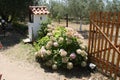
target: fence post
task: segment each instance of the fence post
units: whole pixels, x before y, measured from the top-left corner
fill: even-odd
[[[66,14],[66,27],[68,27],[68,14]]]

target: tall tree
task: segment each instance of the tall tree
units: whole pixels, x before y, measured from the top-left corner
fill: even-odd
[[[53,18],[57,18],[60,22],[60,17],[61,19],[64,15],[65,17],[66,12],[65,8],[66,10],[65,6],[67,5],[63,4],[65,3],[60,1],[51,0],[49,4],[50,5],[49,9],[50,7],[50,11]]]
[[[12,16],[12,19],[14,19],[18,17],[20,17],[27,14],[25,13],[28,12],[28,8],[30,4],[31,6],[33,3],[33,1],[31,0],[0,0],[0,15],[6,18],[10,15]]]
[[[74,17],[76,17],[77,20],[80,19],[80,30],[82,30],[82,22],[83,18],[87,17],[87,8],[88,10],[87,6],[88,8],[87,2],[88,4],[88,0],[68,0],[69,13]]]

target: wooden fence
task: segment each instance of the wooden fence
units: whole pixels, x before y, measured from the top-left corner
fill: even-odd
[[[90,60],[97,65],[98,69],[103,73],[111,77],[116,80],[120,80],[120,13],[103,12],[93,12],[92,14],[91,12],[90,21],[90,29],[89,36],[88,51]]]

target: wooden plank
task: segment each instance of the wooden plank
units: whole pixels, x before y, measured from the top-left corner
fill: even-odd
[[[119,22],[117,22],[107,21],[103,22],[105,21],[95,20],[94,22],[106,23],[113,24],[120,24]]]
[[[104,54],[105,54],[103,58],[104,61],[107,56],[106,53],[109,48],[107,50],[107,45],[109,44],[107,40],[105,38],[105,49]],[[110,35],[109,34],[110,28],[109,30],[110,23],[108,23],[107,26],[107,32],[106,36]],[[107,18],[108,21],[111,20],[111,13],[108,13],[108,20]],[[108,64],[104,65],[106,66],[105,71],[106,74],[107,72]]]
[[[99,53],[100,48],[101,38],[98,39],[98,43],[97,52],[98,50],[97,57],[99,59],[100,57],[100,51]],[[99,13],[100,16],[100,20],[102,20],[102,12]],[[101,27],[102,23],[101,22],[99,26],[99,27],[101,31]],[[98,67],[100,67],[100,63],[99,60],[98,61]],[[101,33],[99,32],[98,35],[99,37]],[[98,32],[99,30],[98,29],[97,27]],[[95,25],[95,27],[96,27],[96,26]]]
[[[88,55],[90,55],[90,49],[91,45],[90,47],[91,39],[91,33],[92,23],[90,22],[89,32],[89,36],[88,47]]]
[[[112,24],[110,36],[110,40],[112,43],[113,34],[114,28],[114,24]],[[107,64],[108,64],[110,57],[111,49],[108,50],[107,60]],[[113,22],[115,19],[115,14],[112,19]],[[110,71],[110,77],[111,75],[112,68]],[[106,71],[108,71],[108,67],[107,65]],[[107,45],[111,46],[110,43]]]
[[[95,26],[95,43],[94,52],[94,54],[97,50],[98,38],[98,34],[99,32],[96,28]],[[96,24],[98,25],[100,23],[97,22]],[[95,53],[95,57],[99,57],[96,55]],[[98,18],[97,17],[97,19],[98,19]]]
[[[115,70],[115,77],[114,75],[115,79],[116,80],[119,69],[120,57],[120,55],[118,55],[117,60],[117,62]]]
[[[120,55],[118,55],[117,60],[115,72],[115,80],[117,77],[119,67],[120,59]],[[118,39],[118,35],[119,37],[118,33],[119,35],[119,27],[120,25],[118,24],[117,23],[116,32],[115,39],[115,43],[113,44],[117,45]],[[119,11],[118,17],[118,21],[116,21],[120,23],[119,20],[120,22],[120,13]],[[112,63],[113,61],[114,57],[113,59],[112,57]],[[120,49],[120,45],[119,48]],[[119,50],[119,51],[120,51],[120,50]]]
[[[93,37],[94,33],[95,32],[92,32],[91,35],[91,51],[90,49],[91,53],[94,53],[92,52],[94,47],[94,45],[93,47],[94,43],[94,35]],[[96,13],[94,11],[93,15],[95,16],[91,16],[94,21],[95,19],[95,17]],[[92,25],[91,28],[91,30],[94,31],[93,28],[94,30],[94,25]],[[91,56],[95,56],[92,54],[91,54]]]
[[[94,49],[93,53],[95,53],[96,49],[97,39],[97,30],[95,26],[94,27]],[[97,18],[99,17],[95,16],[96,19],[99,19]],[[96,54],[92,54],[94,55],[95,58],[96,56]],[[95,23],[98,25],[98,22]],[[96,14],[97,14],[97,13],[96,12]]]
[[[101,43],[101,50],[104,50],[103,49],[105,45],[104,42],[105,41],[103,36]],[[104,19],[103,21],[105,22],[106,20],[106,14],[108,13],[104,13],[103,17],[104,16],[103,20]],[[105,29],[106,23],[104,23],[103,26],[103,33],[105,33]],[[100,53],[100,59],[102,59],[102,55],[105,55],[101,53],[103,52],[101,51]],[[104,65],[103,64],[101,69],[102,69],[103,72]]]
[[[105,48],[99,51],[100,52],[104,51],[105,52],[110,49],[113,49],[113,47],[111,46],[109,47],[105,49]],[[119,48],[120,45],[115,45],[116,48]],[[97,51],[96,51],[92,54],[97,54],[99,52]],[[105,60],[104,57],[103,59]],[[106,39],[105,41],[107,41]]]
[[[112,41],[113,36],[114,32],[114,28],[115,24],[114,23],[112,24],[111,33],[110,40]],[[112,62],[112,64],[114,64],[115,58],[115,49],[113,49]],[[116,20],[116,13],[113,14],[113,18],[112,22],[115,22]],[[111,76],[113,72],[113,71],[111,68],[110,73]],[[115,45],[116,45],[116,44],[115,43]]]

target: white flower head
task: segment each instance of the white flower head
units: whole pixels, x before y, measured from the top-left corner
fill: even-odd
[[[50,32],[46,34],[48,35],[46,36],[52,36],[52,33]]]
[[[82,67],[86,67],[87,65],[88,64],[84,61],[82,61],[81,64]]]
[[[60,49],[60,51],[59,51],[61,56],[64,57],[68,54],[67,53],[64,49]]]
[[[83,59],[85,60],[83,61],[87,61],[88,59],[88,57],[86,55]]]
[[[46,50],[44,46],[42,46],[40,50],[40,53],[44,55],[45,53],[46,55]]]
[[[83,49],[80,54],[82,54],[80,55],[84,57],[88,55]]]
[[[75,53],[71,53],[70,56],[71,59],[75,59],[76,58],[76,54]]]
[[[54,42],[53,45],[54,47],[58,47],[59,46],[58,42]]]
[[[39,57],[40,56],[39,52],[35,52],[35,57]]]
[[[80,46],[82,50],[85,50],[86,46],[83,44],[80,45]]]
[[[54,41],[49,41],[47,44],[52,46],[53,42]]]
[[[53,41],[56,41],[56,38],[52,36],[49,38]]]
[[[67,63],[69,59],[67,57],[63,57],[62,59],[62,63]]]
[[[49,50],[48,49],[46,53],[48,54],[46,55],[51,55],[51,51]]]
[[[53,26],[49,24],[47,26],[48,30],[49,29]]]
[[[52,32],[52,29],[47,29],[48,32]]]
[[[81,49],[77,49],[76,52],[77,54],[81,54],[82,49],[81,51]]]
[[[73,67],[73,63],[72,62],[68,62],[67,65],[67,69],[72,69]]]
[[[51,49],[53,42],[51,41],[49,41],[46,46],[46,49]]]
[[[64,39],[63,37],[59,37],[59,38],[58,42],[61,43],[65,40]]]
[[[81,45],[83,42],[83,40],[79,39],[77,39],[78,44]]]
[[[57,65],[55,64],[53,64],[52,67],[52,69],[56,70],[57,69]]]
[[[52,46],[48,44],[46,45],[46,49],[51,49]]]

